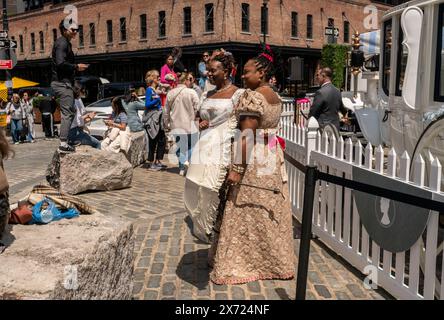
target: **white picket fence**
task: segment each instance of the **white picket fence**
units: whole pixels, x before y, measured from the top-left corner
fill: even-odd
[[[313,232],[325,244],[364,274],[368,274],[370,270],[377,270],[377,284],[397,299],[444,299],[444,260],[442,238],[438,243],[439,217],[438,212],[431,212],[425,233],[409,251],[395,254],[381,249],[372,241],[361,223],[353,194],[349,189],[322,181],[316,186],[313,220]],[[318,125],[314,117],[309,121],[307,127],[293,124],[293,114],[289,105],[284,106],[284,112],[281,118],[281,135],[286,141],[286,152],[298,161],[305,164],[314,164],[323,172],[351,179],[353,166],[367,169],[376,175],[382,175],[424,188],[429,188],[434,194],[434,199],[444,202],[444,194],[441,190],[441,181],[442,169],[438,159],[431,159],[430,167],[429,186],[424,186],[426,163],[422,157],[413,160],[414,178],[410,180],[410,158],[406,151],[400,157],[391,149],[384,166],[384,151],[381,147],[373,148],[369,143],[364,150],[359,140],[354,146],[350,139],[336,141],[334,137],[321,136],[318,130]],[[302,221],[304,182],[304,174],[292,165],[287,163],[292,209],[298,220]],[[360,162],[364,153],[365,163]]]

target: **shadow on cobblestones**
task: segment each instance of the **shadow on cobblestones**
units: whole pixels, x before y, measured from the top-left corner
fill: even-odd
[[[208,260],[208,249],[202,249],[193,252],[185,253],[182,257],[176,269],[176,273],[179,278],[195,287],[199,290],[205,290],[209,285],[209,276],[210,270],[207,262]]]

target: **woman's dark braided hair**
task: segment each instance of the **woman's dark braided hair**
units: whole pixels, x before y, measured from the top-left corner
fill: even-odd
[[[263,71],[265,75],[265,79],[264,80],[268,82],[273,75],[275,75],[276,71],[274,64],[275,60],[274,54],[270,47],[266,44],[263,49],[263,52],[253,59],[254,62],[255,60],[257,70],[262,71]]]
[[[228,70],[230,75],[235,65],[235,60],[231,52],[226,51],[223,49],[218,50],[214,51],[209,61],[217,61],[221,63],[224,70]]]

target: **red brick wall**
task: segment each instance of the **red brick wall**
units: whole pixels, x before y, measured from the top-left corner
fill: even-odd
[[[78,55],[95,54],[180,46],[235,41],[247,43],[257,43],[263,38],[260,32],[260,8],[263,2],[259,0],[177,0],[173,12],[171,1],[153,0],[128,0],[124,2],[116,0],[81,0],[70,2],[77,6],[79,23],[84,26],[84,48],[78,48],[78,38],[73,41],[73,46]],[[320,48],[328,41],[324,36],[324,29],[327,25],[328,18],[334,18],[336,27],[340,29],[339,43],[343,42],[343,11],[350,20],[351,26],[360,31],[365,31],[362,24],[364,17],[363,7],[371,2],[364,0],[281,0],[271,0],[269,4],[269,35],[266,42],[275,45],[283,46]],[[10,33],[18,42],[20,33],[24,39],[24,53],[20,54],[17,49],[18,60],[28,60],[50,58],[52,46],[52,29],[57,27],[61,19],[65,16],[62,5],[48,5],[42,10],[10,17]],[[214,2],[215,33],[204,34],[204,4]],[[240,5],[243,1],[250,4],[250,34],[241,34],[241,12]],[[192,7],[192,36],[183,36],[183,9],[186,5]],[[161,9],[166,11],[167,29],[167,38],[158,40],[158,13]],[[298,11],[299,19],[298,27],[301,38],[291,39],[291,11]],[[139,15],[147,13],[147,40],[140,40]],[[122,16],[127,18],[127,43],[120,43],[119,21]],[[306,14],[313,14],[313,39],[306,39]],[[113,45],[107,44],[106,20],[113,20]],[[96,35],[96,45],[91,48],[88,33],[91,22],[95,23]],[[39,31],[43,31],[45,36],[45,51],[40,53]],[[30,53],[32,31],[36,34],[36,53]],[[378,5],[381,15],[388,7]],[[350,39],[354,29],[350,28]]]

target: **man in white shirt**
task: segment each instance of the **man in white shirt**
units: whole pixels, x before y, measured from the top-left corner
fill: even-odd
[[[196,114],[198,110],[199,102],[199,98],[196,92],[193,88],[194,79],[190,73],[182,73],[179,79],[179,85],[175,88],[168,92],[166,101],[165,112],[165,127],[170,129],[175,138],[177,148],[176,152],[179,162],[180,175],[185,175],[185,163],[190,161],[191,157],[192,149],[198,138],[198,128],[196,124]]]

